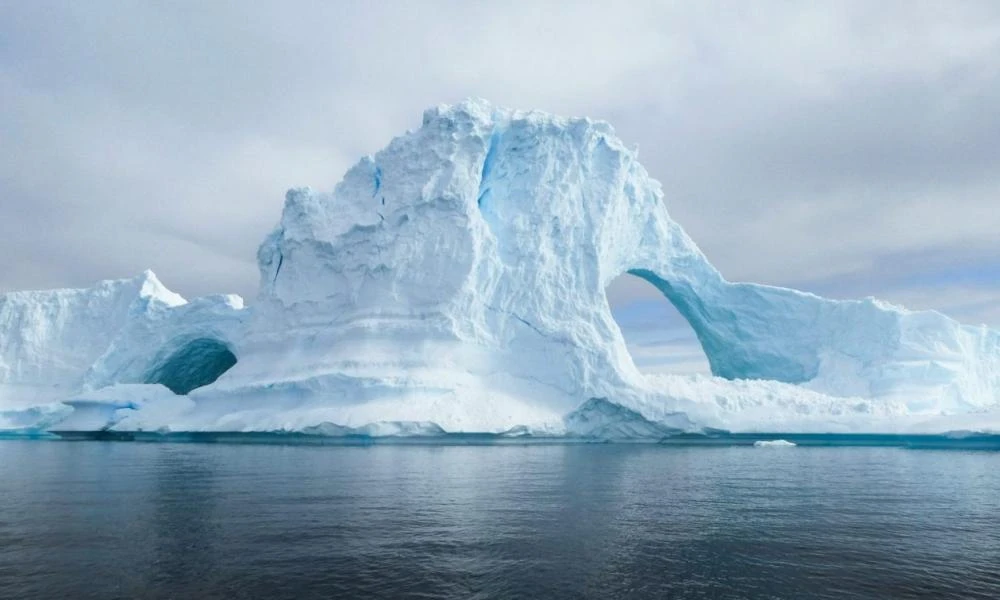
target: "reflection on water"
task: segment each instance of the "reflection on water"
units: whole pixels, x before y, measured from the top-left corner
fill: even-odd
[[[0,597],[23,598],[299,598],[322,597],[593,598],[685,596],[696,597],[873,597],[1000,598],[1000,453],[860,448],[679,448],[622,445],[339,447],[0,441]]]
[[[172,581],[185,580],[204,581],[210,578],[218,564],[219,519],[214,518],[218,495],[215,484],[216,471],[214,464],[216,457],[193,454],[185,448],[164,448],[153,458],[151,503],[152,507],[151,532],[152,564],[156,567],[142,574],[146,580],[142,582],[141,589],[168,587]]]

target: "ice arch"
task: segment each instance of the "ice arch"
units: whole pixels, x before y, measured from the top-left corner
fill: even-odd
[[[911,313],[874,300],[836,301],[789,289],[727,281],[668,213],[662,190],[606,123],[503,109],[478,100],[427,110],[421,126],[393,140],[384,150],[361,159],[332,191],[290,190],[280,223],[259,247],[260,291],[245,333],[239,339],[240,365],[215,394],[269,412],[292,392],[321,409],[326,422],[357,428],[376,421],[430,421],[449,431],[489,431],[560,418],[591,398],[605,398],[655,421],[681,410],[720,425],[714,403],[749,390],[746,404],[766,417],[758,393],[779,394],[786,407],[800,403],[799,385],[832,396],[907,402],[919,381],[922,393],[963,403],[995,404],[995,335],[927,313]],[[768,383],[703,383],[691,386],[644,375],[636,369],[606,300],[607,285],[625,272],[651,283],[677,308],[697,336],[714,375],[727,380],[773,380]],[[821,410],[842,411],[836,400],[820,400]],[[864,411],[875,406],[852,402],[850,410]]]
[[[611,308],[611,314],[621,333],[632,361],[639,371],[646,374],[709,374],[711,369],[703,348],[693,329],[686,319],[660,290],[643,279],[627,272],[615,278],[605,291]]]
[[[672,281],[649,269],[630,269],[628,273],[640,277],[655,286],[678,310],[691,326],[699,340],[714,374],[729,379],[771,379],[788,383],[803,383],[815,377],[820,366],[815,349],[819,345],[809,331],[809,322],[813,317],[812,298],[787,290],[749,284],[718,283],[711,280],[693,285],[685,279]],[[784,314],[783,310],[800,311],[796,314]]]
[[[197,338],[187,342],[160,361],[150,370],[145,379],[145,383],[161,384],[177,394],[184,395],[195,389],[212,383],[237,363],[237,358],[227,345],[218,340],[210,338]]]

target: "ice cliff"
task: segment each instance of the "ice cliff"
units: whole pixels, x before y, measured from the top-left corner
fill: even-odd
[[[356,164],[330,194],[301,189],[289,191],[280,223],[259,248],[260,292],[248,310],[233,296],[186,301],[164,289],[151,274],[86,290],[8,294],[0,301],[0,429],[5,410],[65,399],[73,410],[54,429],[109,427],[128,430],[368,432],[383,435],[477,432],[652,437],[707,427],[741,431],[880,431],[948,429],[950,417],[977,418],[984,427],[1000,410],[1000,332],[965,326],[935,312],[912,312],[874,300],[834,301],[787,289],[726,281],[668,213],[660,187],[604,122],[498,109],[480,100],[428,110],[421,126]],[[603,292],[623,272],[653,283],[688,321],[705,349],[714,377],[645,376],[636,370]]]

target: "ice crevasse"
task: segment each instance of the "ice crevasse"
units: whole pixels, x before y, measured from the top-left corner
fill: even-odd
[[[939,432],[953,429],[1000,430],[1000,331],[961,324],[935,311],[912,312],[877,300],[835,301],[794,290],[725,280],[670,215],[661,189],[605,122],[504,109],[473,100],[427,110],[420,127],[393,140],[383,151],[360,160],[331,192],[289,190],[280,223],[259,247],[260,289],[251,307],[235,296],[205,297],[189,302],[166,289],[152,273],[87,289],[12,293],[0,297],[0,430],[297,431],[321,434],[420,435],[467,432],[649,438],[710,428],[741,432]],[[691,325],[707,356],[713,376],[650,376],[637,372],[603,290],[624,272],[655,285]]]

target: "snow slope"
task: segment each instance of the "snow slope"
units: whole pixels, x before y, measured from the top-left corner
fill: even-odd
[[[947,417],[984,414],[1000,413],[1000,332],[962,325],[936,312],[912,312],[874,300],[834,301],[787,289],[727,282],[668,213],[661,190],[606,123],[497,108],[480,100],[427,110],[421,127],[393,140],[386,149],[357,163],[330,194],[303,189],[289,191],[280,223],[259,248],[260,292],[251,312],[232,299],[216,298],[171,305],[90,331],[96,337],[119,331],[113,346],[101,353],[99,340],[73,360],[77,379],[58,372],[66,393],[77,384],[94,404],[105,387],[115,429],[356,431],[398,435],[434,432],[530,432],[617,437],[655,437],[670,431],[711,427],[742,431],[877,431],[948,428]],[[716,377],[646,377],[635,369],[603,291],[616,276],[628,272],[651,282],[679,309],[697,334]],[[183,395],[125,407],[119,383],[163,383]],[[24,353],[18,341],[4,344],[4,356]],[[55,339],[48,347],[53,354],[64,350]],[[41,365],[32,382],[47,381]]]

